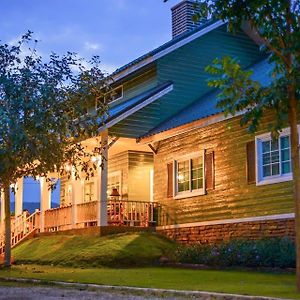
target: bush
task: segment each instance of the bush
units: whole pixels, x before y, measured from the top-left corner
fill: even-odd
[[[187,246],[182,246],[177,249],[176,254],[177,261],[182,263],[203,264],[211,266],[229,267],[230,266],[253,267],[289,268],[294,268],[296,260],[295,245],[291,239],[286,237],[284,238],[267,238],[259,240],[233,240],[217,245],[209,245],[195,244]]]

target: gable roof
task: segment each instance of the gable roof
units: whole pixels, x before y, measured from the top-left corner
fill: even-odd
[[[112,107],[108,111],[108,117],[104,121],[105,125],[99,128],[99,132],[105,128],[109,128],[121,121],[153,102],[166,94],[172,90],[173,86],[172,82],[168,81],[161,84],[159,84],[155,87],[148,90],[126,101]]]
[[[151,63],[155,61],[165,55],[188,43],[213,30],[225,24],[223,21],[216,21],[211,19],[193,30],[180,35],[176,37],[155,49],[143,55],[118,69],[111,74],[112,78],[116,81],[121,79],[126,76]]]
[[[222,113],[222,109],[217,107],[219,90],[215,89],[214,90],[206,94],[198,99],[193,103],[187,107],[177,114],[173,116],[150,131],[143,137],[141,139],[178,127],[195,121],[216,115]],[[268,62],[268,59],[264,59],[248,68],[253,71],[252,79],[260,82],[263,86],[267,86],[272,82],[271,72],[273,65]]]

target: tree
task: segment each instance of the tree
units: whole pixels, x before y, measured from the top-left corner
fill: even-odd
[[[241,125],[247,125],[250,132],[255,132],[260,125],[262,117],[268,112],[273,111],[277,117],[271,125],[274,139],[283,127],[288,123],[290,127],[293,182],[294,190],[296,242],[297,263],[296,267],[297,279],[297,288],[300,292],[300,180],[299,157],[299,138],[297,127],[299,112],[300,90],[300,2],[295,0],[255,0],[251,1],[237,0],[227,0],[201,1],[197,0],[195,5],[197,6],[195,18],[212,18],[221,20],[227,23],[228,31],[233,33],[241,29],[245,24],[250,26],[251,30],[262,43],[261,50],[267,54],[269,62],[273,67],[272,74],[272,83],[268,86],[263,86],[258,82],[251,79],[252,71],[244,71],[236,59],[228,57],[214,60],[212,64],[205,69],[215,76],[209,82],[210,86],[220,89],[218,106],[222,108],[226,114],[234,115],[238,112],[244,112],[241,121]]]
[[[84,68],[84,62],[73,53],[68,53],[61,57],[53,53],[48,62],[44,62],[36,50],[36,41],[32,41],[32,32],[27,32],[16,45],[0,44],[0,188],[4,190],[5,204],[5,264],[9,267],[11,253],[10,238],[11,234],[10,213],[10,186],[16,182],[18,178],[29,176],[36,178],[40,176],[46,177],[50,187],[56,183],[47,175],[52,172],[63,174],[68,164],[69,176],[71,171],[79,178],[79,171],[83,170],[87,173],[92,172],[96,167],[95,163],[91,163],[93,155],[100,155],[101,146],[88,151],[82,142],[86,138],[98,135],[98,129],[105,118],[109,99],[107,94],[110,90],[110,79],[99,69],[99,57],[94,57],[90,62],[90,68]],[[91,113],[87,113],[88,108],[94,107],[96,101],[98,109]]]

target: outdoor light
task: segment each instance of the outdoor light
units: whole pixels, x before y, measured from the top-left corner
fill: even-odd
[[[91,159],[91,160],[94,164],[97,160],[97,157],[93,156]]]

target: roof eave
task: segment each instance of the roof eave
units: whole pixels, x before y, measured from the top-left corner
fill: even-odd
[[[140,69],[149,64],[185,45],[198,38],[225,24],[226,22],[220,20],[215,22],[187,37],[168,47],[153,55],[149,56],[142,60],[132,65],[116,74],[112,76],[113,81],[118,81]]]

